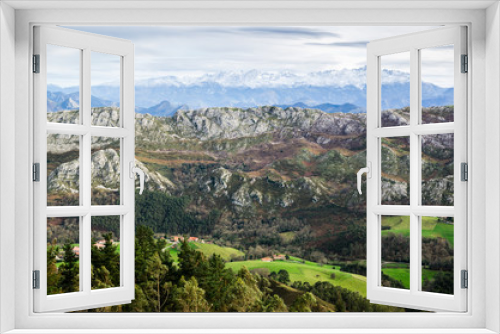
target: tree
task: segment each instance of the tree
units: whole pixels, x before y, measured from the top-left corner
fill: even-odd
[[[195,250],[190,247],[187,236],[185,236],[183,241],[180,244],[180,251],[178,255],[180,271],[180,275],[185,277],[189,279],[194,276],[202,276],[202,274],[206,268],[206,261],[202,253]]]
[[[231,270],[225,268],[225,264],[220,255],[213,254],[210,258],[208,264],[206,276],[199,277],[200,285],[205,291],[206,300],[212,305],[212,311],[219,312],[226,312],[229,306],[235,298],[230,288],[234,283],[236,279],[235,276]]]
[[[295,300],[290,309],[291,312],[312,312],[313,307],[317,306],[317,302],[315,297],[312,293],[308,292],[306,292]]]
[[[64,263],[62,263],[59,269],[60,270],[61,278],[59,282],[60,287],[64,293],[69,292],[74,292],[79,291],[79,266],[78,259],[74,251],[71,243],[67,243],[63,246],[64,254]]]
[[[146,297],[152,306],[155,312],[161,312],[167,301],[167,299],[164,295],[166,291],[170,290],[172,283],[164,280],[168,272],[167,266],[163,264],[159,254],[156,251],[153,256],[148,260],[148,266],[147,273],[148,279],[143,286],[143,290]]]
[[[236,279],[230,288],[234,298],[228,307],[228,311],[241,312],[252,312],[259,308],[259,304],[262,298],[262,292],[258,286],[256,277],[250,273],[250,271],[244,266],[237,272]]]
[[[282,283],[287,284],[290,282],[290,276],[287,270],[283,269],[280,269],[278,273],[278,281]]]
[[[288,312],[288,310],[284,301],[278,295],[274,294],[275,295],[266,295],[263,299],[261,312]]]
[[[114,246],[111,240],[112,236],[112,233],[108,233],[104,235],[105,240],[104,249],[99,249],[93,243],[91,252],[92,274],[92,288],[107,288],[120,286],[120,255],[116,246]]]
[[[48,244],[47,247],[47,295],[62,293],[59,283],[61,276],[56,265],[56,256],[59,251],[59,247],[56,244],[54,239],[53,244]]]
[[[177,292],[177,296],[176,300],[180,311],[185,312],[208,312],[210,309],[208,304],[205,298],[205,291],[199,287],[196,278],[192,277],[187,281],[182,277],[179,283],[180,287]]]
[[[139,225],[136,229],[135,254],[135,298],[132,303],[124,306],[125,311],[140,312],[162,312],[171,310],[172,302],[172,294],[176,284],[179,280],[176,267],[168,249],[166,249],[166,241],[162,240],[155,241],[153,230],[147,227]]]

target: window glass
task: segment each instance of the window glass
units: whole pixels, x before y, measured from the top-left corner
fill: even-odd
[[[80,78],[81,50],[49,44],[47,46],[47,122],[80,124],[80,115],[79,111],[80,105]]]
[[[422,205],[453,206],[454,202],[454,134],[441,134],[421,136],[422,150]]]
[[[116,287],[120,287],[120,216],[93,216],[91,219],[91,241],[92,239],[91,248],[92,278],[91,283],[93,291],[94,290]]]
[[[422,291],[447,294],[454,294],[454,221],[453,217],[421,217],[422,243]]]
[[[420,50],[421,68],[421,110],[422,124],[450,122],[454,122],[454,49],[453,45],[436,47],[424,49]]]
[[[382,216],[381,219],[382,261],[381,265],[382,271],[381,286],[404,289],[410,289],[410,216]]]
[[[79,150],[80,146],[80,137],[76,135],[56,134],[47,134],[47,206],[72,206],[80,204],[80,164],[79,160],[80,154]]]
[[[79,217],[67,217],[63,218],[47,218],[47,275],[46,279],[47,285],[47,294],[50,295],[74,292],[80,291],[80,280],[79,276],[80,270],[79,266],[80,246],[80,228]]]
[[[121,78],[121,57],[116,55],[107,54],[96,52],[91,52],[91,105],[92,109],[91,120],[92,125],[98,126],[120,127]]]
[[[393,137],[391,138],[381,138],[381,192],[382,196],[381,205],[410,205],[410,185],[409,181],[410,173],[410,137]]]
[[[404,52],[402,53],[380,56],[381,68],[381,88],[380,92],[381,116],[381,127],[388,127],[409,125],[410,121],[410,52]]]
[[[91,175],[92,179],[91,184],[92,196],[91,201],[92,205],[120,205],[120,176],[121,163],[120,154],[120,139],[107,137],[92,136],[92,143],[91,168]]]

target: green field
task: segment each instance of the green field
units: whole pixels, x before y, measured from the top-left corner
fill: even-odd
[[[410,272],[409,268],[396,268],[392,266],[388,267],[383,267],[382,272],[392,278],[397,280],[401,282],[405,288],[410,289]],[[437,271],[427,269],[423,269],[422,273],[422,277],[423,281],[432,279],[437,272]]]
[[[241,257],[245,255],[244,252],[238,250],[233,248],[228,247],[224,247],[213,244],[195,243],[190,243],[191,247],[203,253],[208,257],[212,256],[214,254],[220,255],[225,261],[230,261],[234,257]]]
[[[447,239],[452,247],[454,246],[454,226],[450,224],[439,222],[437,217],[422,217],[422,236],[429,238],[437,238],[439,237]],[[382,230],[382,236],[389,234],[387,233],[401,234],[408,237],[410,233],[410,220],[408,216],[383,216],[382,221],[382,226],[390,226],[391,230]]]
[[[258,268],[267,268],[270,272],[274,271],[277,272],[281,269],[287,270],[290,275],[291,282],[297,281],[308,282],[312,284],[318,281],[328,281],[334,285],[343,287],[352,291],[359,292],[362,296],[366,296],[366,277],[359,275],[342,272],[338,269],[334,269],[330,266],[325,266],[321,267],[319,264],[310,262],[302,263],[286,261],[263,262],[260,260],[253,260],[251,261],[246,261],[227,263],[226,266],[236,271],[245,266],[250,270]],[[335,279],[330,278],[332,273],[335,273]],[[293,258],[294,261],[297,260],[303,261],[297,258]]]
[[[340,266],[325,265],[318,263],[309,261],[305,261],[302,259],[297,257],[291,256],[289,256],[289,261],[287,262],[293,262],[293,261],[297,262],[304,263],[307,265],[319,267],[324,268],[335,269],[340,270]]]
[[[200,251],[208,257],[212,256],[214,254],[220,255],[225,261],[229,262],[234,257],[238,257],[246,255],[243,252],[233,248],[228,247],[224,247],[213,244],[208,244],[191,242],[189,245],[193,249]],[[175,262],[179,261],[178,260],[178,250],[170,248],[170,253]],[[169,245],[166,246],[169,247]]]

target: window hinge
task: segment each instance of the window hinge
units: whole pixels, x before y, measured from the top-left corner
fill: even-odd
[[[40,55],[36,54],[34,54],[33,57],[33,73],[40,73]]]
[[[32,276],[33,282],[33,286],[32,284],[33,289],[40,289],[40,271],[38,270],[34,270],[33,273],[33,278]]]
[[[40,165],[39,163],[35,163],[33,164],[32,173],[32,180],[35,182],[39,182],[40,180]]]
[[[461,288],[463,289],[467,289],[468,287],[468,271],[466,270],[462,270],[461,273]]]
[[[461,73],[468,73],[468,55],[462,54],[461,57]]]
[[[466,163],[461,163],[461,181],[468,181],[468,164]]]

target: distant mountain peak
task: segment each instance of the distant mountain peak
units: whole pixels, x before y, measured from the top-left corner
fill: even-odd
[[[136,84],[142,86],[157,86],[161,85],[184,86],[194,86],[209,83],[217,84],[223,87],[245,87],[250,88],[297,87],[302,85],[321,87],[325,86],[342,87],[351,85],[360,88],[364,88],[366,84],[366,67],[361,67],[356,69],[325,70],[301,74],[289,70],[281,71],[264,71],[253,69],[246,71],[224,71],[204,74],[200,76],[166,76],[144,80],[140,80]],[[402,82],[409,82],[409,74],[404,72],[384,70],[383,83]]]

